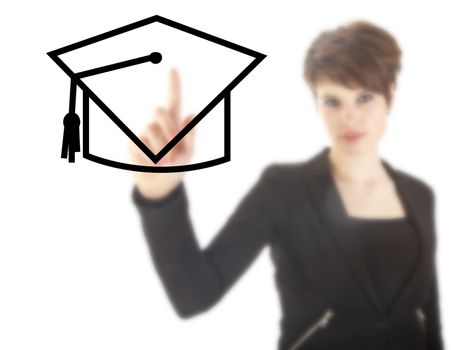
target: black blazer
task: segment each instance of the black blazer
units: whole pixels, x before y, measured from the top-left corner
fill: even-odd
[[[326,147],[307,160],[293,163],[274,163],[267,166],[256,183],[242,199],[232,214],[207,246],[202,249],[197,242],[189,214],[189,203],[183,182],[166,197],[158,200],[145,199],[134,186],[132,197],[139,211],[152,259],[169,298],[179,316],[185,318],[192,317],[211,308],[219,301],[258,256],[264,246],[269,245],[271,258],[275,266],[275,281],[282,309],[282,317],[280,321],[280,335],[277,346],[278,350],[313,349],[379,350],[384,349],[413,350],[443,350],[435,260],[436,242],[434,219],[434,195],[430,186],[421,180],[393,167],[383,159],[382,163],[394,182],[407,214],[420,238],[420,254],[414,270],[392,303],[388,313],[384,311],[366,270],[361,250],[341,232],[339,221],[346,218],[346,210],[333,180],[327,156],[330,148]]]

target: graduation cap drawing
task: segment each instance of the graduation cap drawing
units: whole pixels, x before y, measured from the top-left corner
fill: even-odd
[[[231,91],[264,59],[266,55],[157,15],[145,19],[66,46],[47,53],[53,60],[70,78],[70,87],[69,110],[63,119],[64,128],[61,158],[67,158],[70,163],[75,162],[75,153],[80,151],[80,123],[83,128],[83,158],[105,165],[126,170],[149,172],[174,172],[200,169],[230,161],[230,103]],[[103,155],[96,154],[91,148],[94,138],[90,136],[94,122],[92,116],[93,109],[108,119],[108,123],[139,147],[142,152],[156,165],[191,129],[195,127],[221,103],[223,107],[221,124],[222,130],[221,154],[196,163],[170,166],[148,166],[132,164]],[[139,121],[149,118],[148,102],[151,98],[147,84],[156,84],[155,96],[159,94],[158,81],[166,74],[165,67],[184,65],[189,78],[190,90],[198,95],[193,106],[198,109],[196,116],[182,129],[159,151],[151,150],[137,137]],[[82,121],[76,112],[76,98],[77,88],[82,89]],[[105,149],[114,148],[114,143],[110,143]],[[198,68],[192,68],[195,63]]]

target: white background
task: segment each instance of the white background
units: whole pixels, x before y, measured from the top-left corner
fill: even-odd
[[[207,313],[188,320],[179,320],[168,300],[151,262],[137,213],[131,202],[132,173],[99,165],[81,158],[78,152],[75,165],[61,159],[62,119],[68,108],[69,79],[48,56],[46,52],[156,14],[161,15],[269,55],[232,93],[232,161],[220,166],[185,174],[192,218],[200,244],[205,246],[220,228],[239,200],[256,180],[263,166],[272,162],[297,161],[308,158],[329,142],[320,118],[315,112],[309,91],[301,78],[301,68],[306,48],[320,31],[354,19],[368,19],[386,28],[396,36],[403,51],[403,66],[394,108],[390,116],[389,127],[381,145],[381,155],[395,166],[423,179],[434,187],[437,200],[438,262],[444,341],[451,340],[451,280],[444,267],[451,264],[451,221],[447,208],[451,207],[449,152],[451,148],[449,90],[451,53],[448,36],[451,31],[449,11],[444,1],[400,2],[384,1],[246,2],[166,1],[138,2],[85,1],[69,2],[16,2],[2,5],[0,25],[1,31],[0,77],[2,122],[0,130],[1,174],[0,267],[0,349],[275,349],[278,336],[280,311],[267,248],[222,301]]]

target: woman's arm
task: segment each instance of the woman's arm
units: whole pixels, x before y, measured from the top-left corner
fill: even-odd
[[[427,300],[424,308],[426,315],[426,324],[427,350],[443,350],[444,348],[442,337],[441,322],[440,305],[438,289],[438,282],[437,275],[435,267]]]
[[[426,315],[426,324],[427,330],[426,334],[427,340],[427,350],[444,350],[442,335],[441,319],[440,306],[439,287],[436,264],[436,227],[435,223],[436,219],[435,214],[435,196],[432,188],[428,185],[428,191],[430,195],[430,200],[431,216],[433,231],[433,274],[427,298],[424,307]]]
[[[183,318],[188,318],[205,311],[218,302],[226,292],[251,264],[275,232],[274,215],[280,203],[276,198],[278,194],[276,186],[275,167],[270,165],[265,168],[259,179],[239,203],[237,207],[221,229],[205,249],[201,249],[196,239],[189,213],[189,203],[184,183],[182,182],[164,198],[156,200],[143,197],[134,186],[132,198],[139,212],[144,232],[155,268],[178,315]],[[214,203],[211,203],[211,210],[214,210]]]

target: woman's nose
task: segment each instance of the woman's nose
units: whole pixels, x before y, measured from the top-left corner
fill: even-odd
[[[358,109],[352,106],[349,106],[344,108],[342,115],[342,124],[346,126],[351,125],[355,125],[361,118]]]

